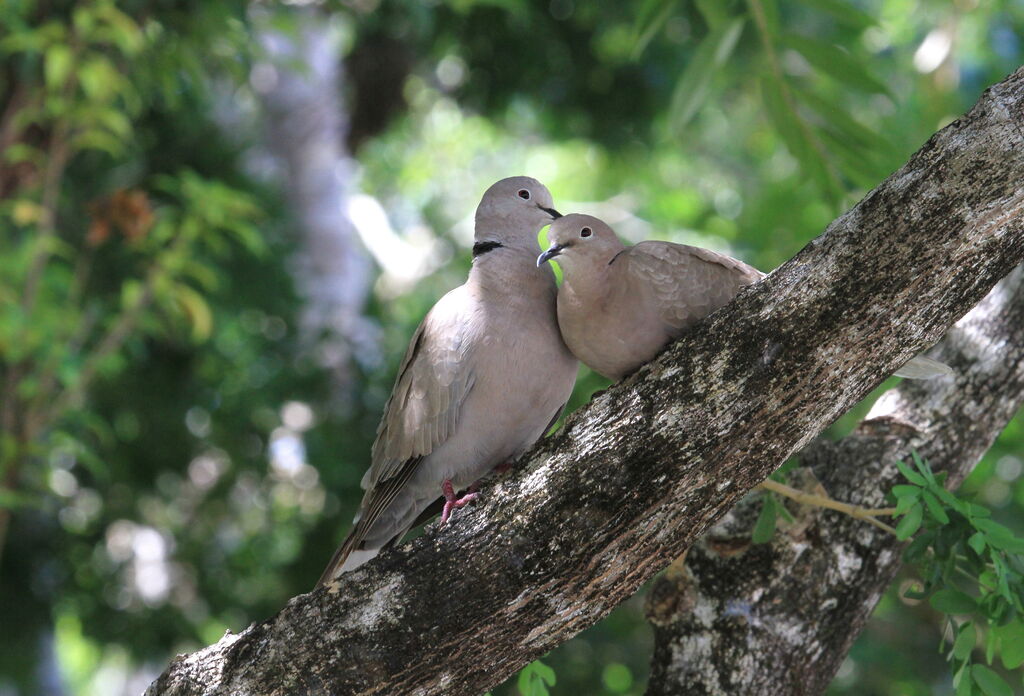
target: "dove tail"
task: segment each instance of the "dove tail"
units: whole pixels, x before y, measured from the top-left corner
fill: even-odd
[[[320,587],[325,585],[334,580],[340,574],[348,559],[353,552],[357,551],[363,535],[358,533],[358,524],[345,539],[335,552],[318,581],[315,587]],[[370,558],[365,558],[362,561],[364,562]]]

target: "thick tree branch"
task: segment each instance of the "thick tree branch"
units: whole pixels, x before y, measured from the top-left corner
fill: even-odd
[[[863,522],[829,511],[795,505],[796,525],[776,535],[771,545],[750,547],[750,534],[761,503],[753,496],[736,507],[688,553],[685,570],[680,564],[657,580],[648,598],[648,615],[655,627],[655,651],[647,694],[815,694],[823,692],[899,567],[903,544],[885,532],[867,527]],[[907,460],[915,449],[935,467],[949,472],[949,484],[958,486],[1024,401],[1024,267],[1017,269],[946,335],[937,356],[957,369],[956,381],[905,382],[883,395],[861,425],[840,443],[816,441],[800,458],[831,496],[866,506],[884,505],[886,492],[901,479],[894,461]]]
[[[276,616],[193,655],[178,658],[150,688],[149,694],[333,693],[338,694],[477,694],[600,619],[697,539],[744,494],[915,353],[931,344],[1024,257],[1024,144],[1020,114],[1024,113],[1024,70],[987,91],[971,112],[936,135],[903,167],[792,259],[679,341],[659,359],[596,398],[526,457],[522,472],[486,488],[484,502],[443,529],[432,526],[424,536],[346,575],[344,587],[296,597]]]

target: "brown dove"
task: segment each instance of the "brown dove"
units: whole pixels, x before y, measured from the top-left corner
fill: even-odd
[[[646,241],[626,247],[606,223],[589,215],[569,214],[554,222],[548,232],[550,247],[537,258],[538,265],[556,258],[563,271],[563,282],[557,296],[557,316],[562,335],[570,350],[584,363],[609,379],[619,380],[655,357],[667,344],[682,334],[688,327],[731,301],[743,287],[759,281],[766,274],[738,260],[706,249],[661,241]],[[895,373],[900,377],[923,378],[953,373],[944,363],[917,356]]]
[[[550,267],[538,268],[535,260],[541,250],[537,240],[540,230],[559,214],[554,210],[551,195],[543,184],[527,176],[501,179],[485,192],[476,211],[472,269],[466,282],[445,295],[431,309],[413,335],[385,409],[371,453],[371,465],[360,483],[365,492],[352,529],[323,573],[317,586],[326,584],[375,556],[381,549],[398,542],[409,529],[425,519],[443,499],[442,525],[453,510],[474,499],[477,493],[456,496],[494,468],[518,457],[543,435],[557,419],[572,391],[578,364],[561,338],[556,319],[556,283]]]

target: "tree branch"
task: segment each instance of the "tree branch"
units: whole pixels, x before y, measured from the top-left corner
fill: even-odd
[[[750,535],[760,504],[752,496],[732,510],[686,557],[687,570],[666,574],[656,581],[648,597],[648,615],[655,628],[655,648],[647,694],[822,693],[901,565],[902,542],[855,519],[814,508],[799,507],[795,526],[776,535],[771,544],[750,547]],[[1017,269],[947,334],[937,357],[958,370],[954,387],[947,381],[905,382],[883,395],[859,427],[840,442],[817,441],[800,458],[831,495],[867,506],[884,504],[886,493],[902,479],[894,464],[916,450],[936,468],[949,472],[950,485],[959,485],[1024,401],[1024,267]]]
[[[913,355],[932,343],[1024,257],[1024,139],[1017,114],[1024,113],[1024,69],[985,93],[971,112],[936,135],[903,167],[788,262],[674,344],[665,354],[573,415],[564,429],[526,455],[521,472],[484,489],[484,502],[441,530],[432,525],[421,537],[344,576],[344,587],[297,596],[276,616],[190,656],[177,658],[147,694],[479,694],[531,661],[600,619],[696,540],[746,492]]]

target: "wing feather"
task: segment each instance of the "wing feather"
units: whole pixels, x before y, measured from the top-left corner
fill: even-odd
[[[474,383],[471,330],[473,323],[472,300],[464,286],[446,295],[427,315],[414,334],[403,360],[377,432],[371,455],[371,464],[360,485],[366,490],[354,527],[332,559],[319,584],[323,584],[333,577],[351,552],[359,548],[369,531],[414,475],[422,460],[453,433],[459,421],[460,410]],[[396,536],[403,534],[406,529],[395,529]]]
[[[650,291],[650,297],[656,304],[660,318],[670,329],[677,330],[690,325],[731,301],[743,286],[752,284],[764,276],[760,271],[736,259],[702,248],[666,242],[646,241],[629,248],[624,255],[627,265],[626,272],[640,281]]]
[[[372,463],[362,486],[368,490],[393,476],[410,459],[425,457],[450,436],[458,422],[460,409],[474,382],[471,350],[472,300],[463,287],[449,293],[427,315],[414,335],[402,364],[391,396],[386,405],[372,450]]]

